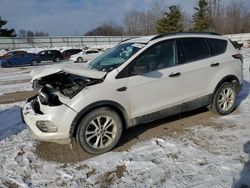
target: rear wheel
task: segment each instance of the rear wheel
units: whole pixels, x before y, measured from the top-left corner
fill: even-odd
[[[32,66],[34,66],[38,65],[38,62],[35,60],[34,59],[31,63]]]
[[[83,61],[84,60],[80,57],[78,57],[77,60],[78,63],[82,63]]]
[[[237,94],[236,89],[233,83],[224,82],[217,90],[214,96],[213,101],[211,108],[211,111],[217,114],[224,115],[226,115],[232,112],[235,108],[236,104]]]
[[[110,150],[116,146],[121,137],[123,128],[121,118],[116,112],[109,108],[101,108],[93,111],[84,117],[84,118],[81,122],[78,128],[76,137],[78,142],[82,148],[83,149],[88,152],[94,154],[101,154]]]

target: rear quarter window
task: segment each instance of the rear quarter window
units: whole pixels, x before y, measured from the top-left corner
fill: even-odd
[[[226,40],[216,39],[206,39],[207,42],[209,46],[211,52],[211,56],[214,56],[222,54],[226,51],[227,46],[227,42]]]

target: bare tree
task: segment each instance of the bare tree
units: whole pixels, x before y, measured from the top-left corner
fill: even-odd
[[[85,33],[84,35],[87,36],[98,36],[96,35],[105,36],[118,36],[123,35],[123,30],[122,26],[119,25],[112,21],[107,21],[109,22],[106,22],[102,24],[96,28]]]
[[[125,16],[124,21],[125,31],[127,35],[142,35],[144,34],[144,30],[142,24],[145,24],[142,21],[145,16],[145,13],[137,10],[133,10],[128,12],[127,12]]]
[[[49,34],[45,32],[41,31],[36,31],[35,34],[35,36],[40,37],[45,37],[49,36]]]
[[[34,37],[35,36],[33,31],[29,31],[28,29],[27,33],[27,37]]]
[[[224,16],[224,23],[225,21],[224,29],[224,33],[230,34],[233,33],[239,33],[250,32],[249,27],[250,29],[250,24],[249,17],[250,13],[249,12],[245,7],[243,2],[238,2],[232,1],[230,5],[227,7],[226,8]]]
[[[209,26],[208,30],[211,32],[215,32],[219,30],[220,30],[221,27],[222,17],[223,16],[222,11],[221,0],[207,0],[208,5],[208,9],[207,12],[208,10],[209,22]]]
[[[19,33],[18,36],[21,37],[26,37],[26,30],[22,29],[20,31],[19,29]]]
[[[45,37],[50,35],[46,32],[41,31],[37,31],[35,32],[28,30],[26,31],[25,29],[21,29],[20,31],[19,29],[19,34],[17,34],[21,37],[41,37],[45,36]]]
[[[146,11],[132,10],[126,13],[124,19],[124,23],[125,33],[128,35],[147,35],[154,34],[156,33],[156,29],[155,26],[157,22],[162,16],[166,6],[162,0],[157,0],[153,2],[150,9]]]

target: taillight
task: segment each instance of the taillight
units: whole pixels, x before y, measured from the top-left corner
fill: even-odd
[[[240,54],[236,54],[231,56],[234,57],[236,59],[240,59],[243,64],[243,56]]]

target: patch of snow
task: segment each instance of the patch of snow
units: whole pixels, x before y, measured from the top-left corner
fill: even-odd
[[[22,131],[26,127],[21,121],[20,111],[22,106],[24,105],[24,102],[17,102],[19,103],[15,103],[4,105],[0,105],[0,140],[4,139],[14,134],[16,134]]]
[[[4,95],[2,94],[7,93],[18,91],[30,91],[32,90],[32,86],[31,83],[27,82],[29,83],[22,83],[7,85],[0,85],[0,95]]]
[[[4,49],[0,50],[0,57],[6,54],[8,51]]]

